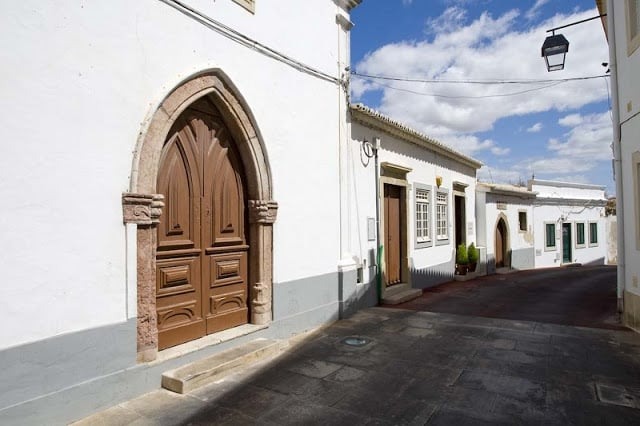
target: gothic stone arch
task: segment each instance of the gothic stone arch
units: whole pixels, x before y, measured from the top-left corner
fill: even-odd
[[[123,194],[124,223],[137,224],[137,349],[139,362],[156,359],[158,344],[155,289],[156,285],[156,229],[163,206],[163,196],[156,193],[156,184],[161,152],[169,130],[183,111],[198,99],[206,96],[216,105],[235,140],[247,178],[249,229],[248,234],[252,250],[249,262],[250,312],[250,322],[254,324],[268,324],[272,318],[272,226],[276,219],[277,203],[272,200],[271,176],[268,161],[258,128],[250,111],[236,89],[222,72],[216,69],[200,73],[185,80],[169,93],[153,113],[145,129],[141,132],[134,155],[129,193]]]

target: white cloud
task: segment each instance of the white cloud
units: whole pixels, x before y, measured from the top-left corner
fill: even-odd
[[[456,6],[448,7],[438,18],[429,18],[426,23],[426,32],[435,34],[442,33],[449,33],[457,31],[462,27],[466,19],[466,11],[460,7]]]
[[[501,171],[498,175],[508,178],[507,182],[513,182],[515,176],[525,176],[529,177],[533,174],[540,178],[570,182],[591,183],[603,183],[601,182],[589,182],[588,173],[598,165],[598,161],[608,161],[613,157],[610,146],[612,139],[612,130],[609,112],[587,115],[571,114],[559,119],[560,124],[568,128],[562,139],[551,138],[547,143],[547,153],[542,155],[519,162],[505,170]],[[496,170],[492,169],[495,178]]]
[[[402,4],[406,6],[411,5],[413,1],[414,0],[402,0]]]
[[[525,13],[525,17],[529,20],[531,20],[535,19],[538,15],[540,10],[549,0],[536,0],[535,4]]]
[[[541,131],[543,127],[543,124],[540,122],[538,122],[526,129],[526,131],[532,133],[536,133]]]
[[[559,120],[560,124],[566,127],[571,127],[564,141],[559,141],[555,139],[550,139],[548,143],[548,150],[557,152],[559,156],[570,158],[576,161],[580,161],[591,162],[599,160],[608,160],[612,158],[611,144],[612,140],[612,124],[609,111],[603,113],[586,115],[576,114],[572,114],[564,117]]]
[[[496,146],[491,148],[491,153],[497,156],[503,156],[508,154],[511,152],[510,148],[500,147]]]
[[[573,50],[568,54],[565,71],[560,75],[548,74],[539,51],[548,28],[593,16],[594,10],[555,16],[532,28],[515,27],[520,13],[515,9],[497,17],[485,13],[468,23],[463,10],[452,6],[439,17],[429,22],[430,29],[438,22],[452,22],[451,31],[439,31],[431,40],[403,41],[385,45],[369,53],[354,67],[358,73],[440,80],[501,80],[566,78],[602,74],[601,62],[608,59],[608,47],[598,20],[573,27],[569,37]],[[365,82],[358,78],[353,78],[352,92],[355,102],[370,91],[381,91],[381,104],[372,106],[390,116],[469,154],[497,148],[493,142],[478,139],[473,133],[491,130],[498,119],[551,110],[568,111],[607,98],[606,84],[600,79],[560,83],[551,88],[513,96],[485,97],[539,88],[546,85],[504,84],[499,85],[424,83],[389,81]],[[574,143],[567,140],[554,147],[558,153],[573,147]],[[441,95],[446,97],[426,96],[393,89],[386,86],[415,92]],[[466,99],[455,96],[473,96],[486,98]]]

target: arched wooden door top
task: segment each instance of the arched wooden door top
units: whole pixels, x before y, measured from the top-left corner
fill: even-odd
[[[237,143],[237,148],[247,180],[247,198],[253,200],[272,200],[271,173],[264,144],[252,113],[239,93],[222,71],[216,69],[197,74],[183,81],[158,105],[141,134],[134,153],[133,164],[130,182],[130,192],[135,193],[151,194],[156,192],[156,180],[164,139],[179,118],[181,113],[197,100],[206,96],[219,112],[230,134]]]

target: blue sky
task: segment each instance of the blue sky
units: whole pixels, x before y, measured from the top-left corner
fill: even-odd
[[[608,47],[600,21],[596,20],[560,30],[571,43],[564,70],[548,73],[539,52],[547,29],[598,15],[594,0],[365,0],[352,13],[351,54],[352,70],[360,74],[437,81],[433,82],[392,81],[351,76],[351,102],[361,102],[442,142],[485,163],[478,175],[480,180],[498,183],[515,183],[529,179],[533,173],[538,178],[605,185],[609,195],[614,193],[611,166],[611,149],[612,131],[606,78],[562,82],[550,81],[521,83],[520,80],[551,80],[604,75],[606,70],[601,64],[608,61]],[[484,84],[470,84],[469,80],[479,81]]]

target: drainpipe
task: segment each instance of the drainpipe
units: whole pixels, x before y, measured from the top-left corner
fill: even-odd
[[[607,28],[609,47],[612,102],[614,168],[616,188],[617,243],[617,290],[618,312],[621,313],[624,311],[624,300],[625,278],[626,269],[625,262],[625,241],[624,222],[623,181],[621,161],[621,134],[618,95],[617,68],[616,40],[615,29],[615,9],[613,0],[607,0]]]
[[[380,199],[379,176],[379,160],[378,153],[380,146],[380,137],[374,137],[373,140],[374,162],[375,170],[374,174],[375,180],[376,219],[376,283],[378,304],[380,304],[382,299],[382,275],[381,270],[382,246],[380,240]]]

